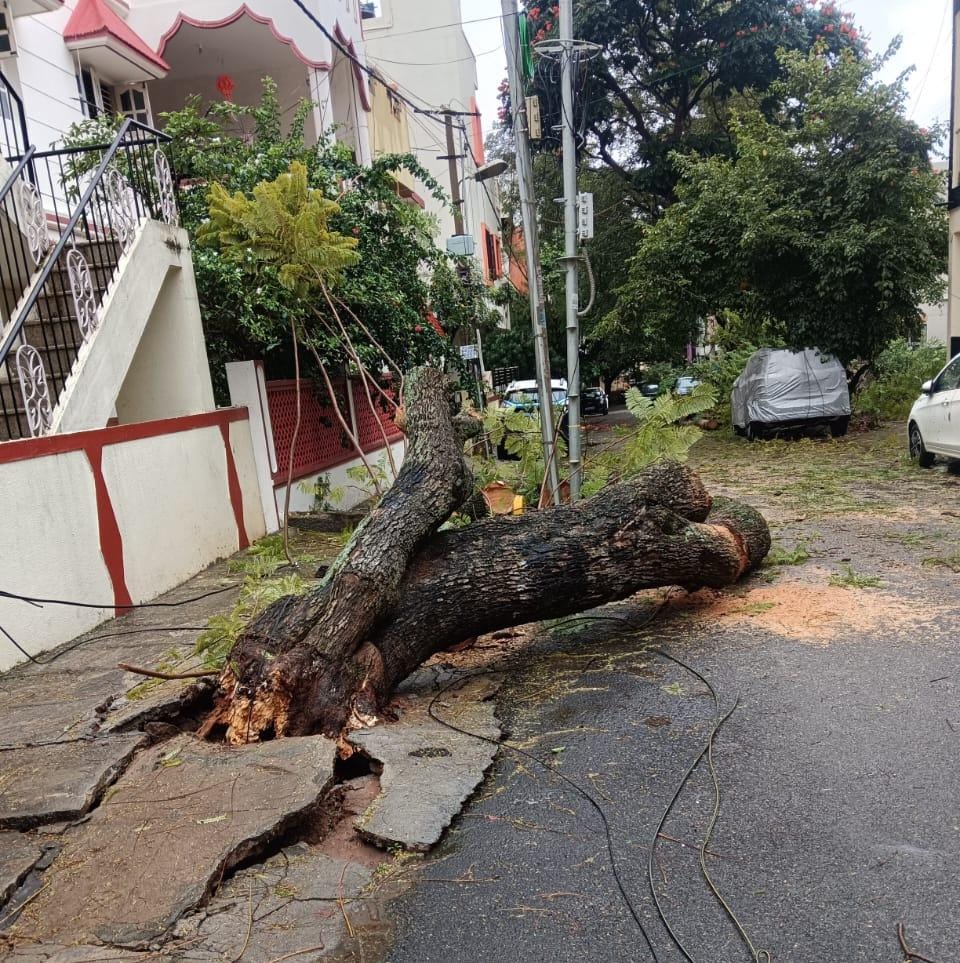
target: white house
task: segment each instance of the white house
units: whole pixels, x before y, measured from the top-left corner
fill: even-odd
[[[364,48],[367,58],[413,102],[426,108],[447,108],[457,113],[451,119],[454,132],[453,155],[456,159],[456,185],[451,184],[448,143],[444,123],[435,116],[419,113],[410,115],[410,145],[418,160],[451,195],[462,194],[461,214],[465,233],[473,238],[473,251],[486,282],[492,285],[504,276],[505,268],[501,241],[500,206],[496,178],[478,179],[486,164],[482,125],[477,104],[477,69],[475,56],[463,30],[460,0],[380,0],[364,3]],[[441,247],[457,233],[455,214],[429,196],[425,207],[438,218]]]
[[[307,97],[314,104],[307,135],[316,139],[332,128],[362,163],[371,157],[372,92],[363,59],[359,0],[5,0],[0,5],[0,480],[8,524],[0,534],[0,588],[14,595],[58,598],[86,603],[43,610],[12,597],[0,598],[0,670],[22,659],[11,638],[30,654],[52,647],[135,603],[154,597],[216,559],[244,547],[268,528],[248,407],[216,408],[212,391],[188,235],[179,226],[174,179],[165,152],[160,116],[196,93],[207,101],[258,102],[264,75],[273,77],[284,109]],[[58,142],[74,121],[119,113],[128,118],[112,142],[65,150]]]
[[[41,149],[51,145],[75,120],[104,113],[122,113],[157,127],[161,112],[180,108],[189,94],[199,94],[210,102],[228,97],[238,103],[253,103],[259,96],[261,79],[268,74],[277,82],[282,105],[291,106],[306,97],[317,104],[309,124],[315,136],[336,124],[338,137],[351,145],[362,162],[369,158],[368,116],[370,109],[369,87],[361,70],[328,37],[333,37],[349,52],[359,51],[362,29],[358,0],[306,0],[303,10],[294,0],[158,0],[17,0],[0,36],[0,47],[7,46],[0,67],[22,96],[32,140]],[[17,16],[21,7],[30,14]]]

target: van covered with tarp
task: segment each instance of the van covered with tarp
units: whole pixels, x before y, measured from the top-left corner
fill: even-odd
[[[750,438],[766,435],[785,434],[819,426],[828,426],[834,438],[846,434],[851,410],[846,372],[837,359],[813,349],[798,351],[764,348],[753,354],[734,384],[731,396],[732,420],[736,432]]]

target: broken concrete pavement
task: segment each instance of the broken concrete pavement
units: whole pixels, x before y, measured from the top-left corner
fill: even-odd
[[[284,740],[236,749],[196,741],[190,732],[211,688],[204,683],[150,680],[117,667],[120,661],[180,672],[198,667],[192,648],[200,625],[231,608],[241,576],[222,562],[161,599],[187,603],[158,613],[140,609],[84,635],[41,665],[23,665],[0,678],[0,827],[23,832],[0,832],[0,955],[22,963],[88,963],[107,960],[134,961],[159,954],[188,962],[239,958],[252,963],[322,945],[314,959],[342,947],[382,945],[387,924],[379,901],[385,885],[401,885],[416,862],[386,856],[358,835],[355,821],[367,823],[365,838],[420,851],[436,841],[484,776],[496,747],[451,731],[430,719],[426,708],[444,686],[475,666],[463,652],[436,660],[403,685],[394,708],[400,721],[358,736],[365,749],[336,781],[334,745],[321,738]],[[495,740],[500,733],[489,698],[497,684],[473,680],[438,697],[435,711],[452,723]],[[399,818],[420,785],[420,804]],[[363,775],[365,759],[384,776]]]
[[[404,714],[400,723],[353,732],[350,743],[381,766],[381,793],[356,821],[357,830],[365,839],[384,848],[398,845],[408,850],[426,852],[435,844],[483,779],[496,754],[500,730],[491,698],[498,685],[488,679],[479,679],[443,694],[434,705],[434,713],[463,732],[442,724],[429,715],[430,696],[424,697]]]
[[[0,829],[21,829],[56,821],[75,819],[87,813],[122,771],[136,752],[148,740],[143,733],[130,733],[88,740],[14,749],[3,752],[0,762]]]
[[[138,947],[162,937],[185,912],[201,904],[228,871],[263,848],[316,806],[333,781],[335,743],[317,736],[229,749],[184,736],[142,753],[85,825],[66,837],[63,850],[48,873],[49,880],[42,893],[24,911],[12,931],[13,936],[41,942],[72,940]]]

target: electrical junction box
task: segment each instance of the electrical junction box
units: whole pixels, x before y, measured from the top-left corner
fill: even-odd
[[[591,240],[594,236],[594,201],[592,193],[578,193],[578,238],[581,240]]]
[[[531,140],[538,140],[542,138],[542,129],[539,97],[535,95],[526,98],[526,110],[528,131],[528,135]]]
[[[473,236],[465,234],[451,236],[446,243],[447,252],[452,255],[462,257],[470,257],[474,255],[475,251],[475,240]]]

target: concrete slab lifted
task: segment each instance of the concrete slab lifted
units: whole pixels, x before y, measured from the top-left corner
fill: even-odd
[[[335,743],[322,737],[291,739],[230,749],[198,741],[192,736],[181,736],[138,755],[125,777],[82,826],[65,837],[63,849],[47,873],[45,889],[25,908],[11,935],[52,944],[104,943],[138,949],[163,936],[184,913],[203,903],[225,874],[239,863],[263,850],[271,841],[313,810],[333,781]]]
[[[400,723],[358,731],[350,735],[350,742],[368,756],[382,765],[381,793],[354,824],[363,838],[383,848],[399,845],[408,850],[426,852],[436,843],[483,779],[498,750],[495,743],[501,733],[493,701],[480,701],[497,688],[490,680],[477,680],[441,698],[435,705],[435,714],[454,725],[492,741],[486,742],[453,730],[435,721],[428,713],[428,697],[404,715]]]

